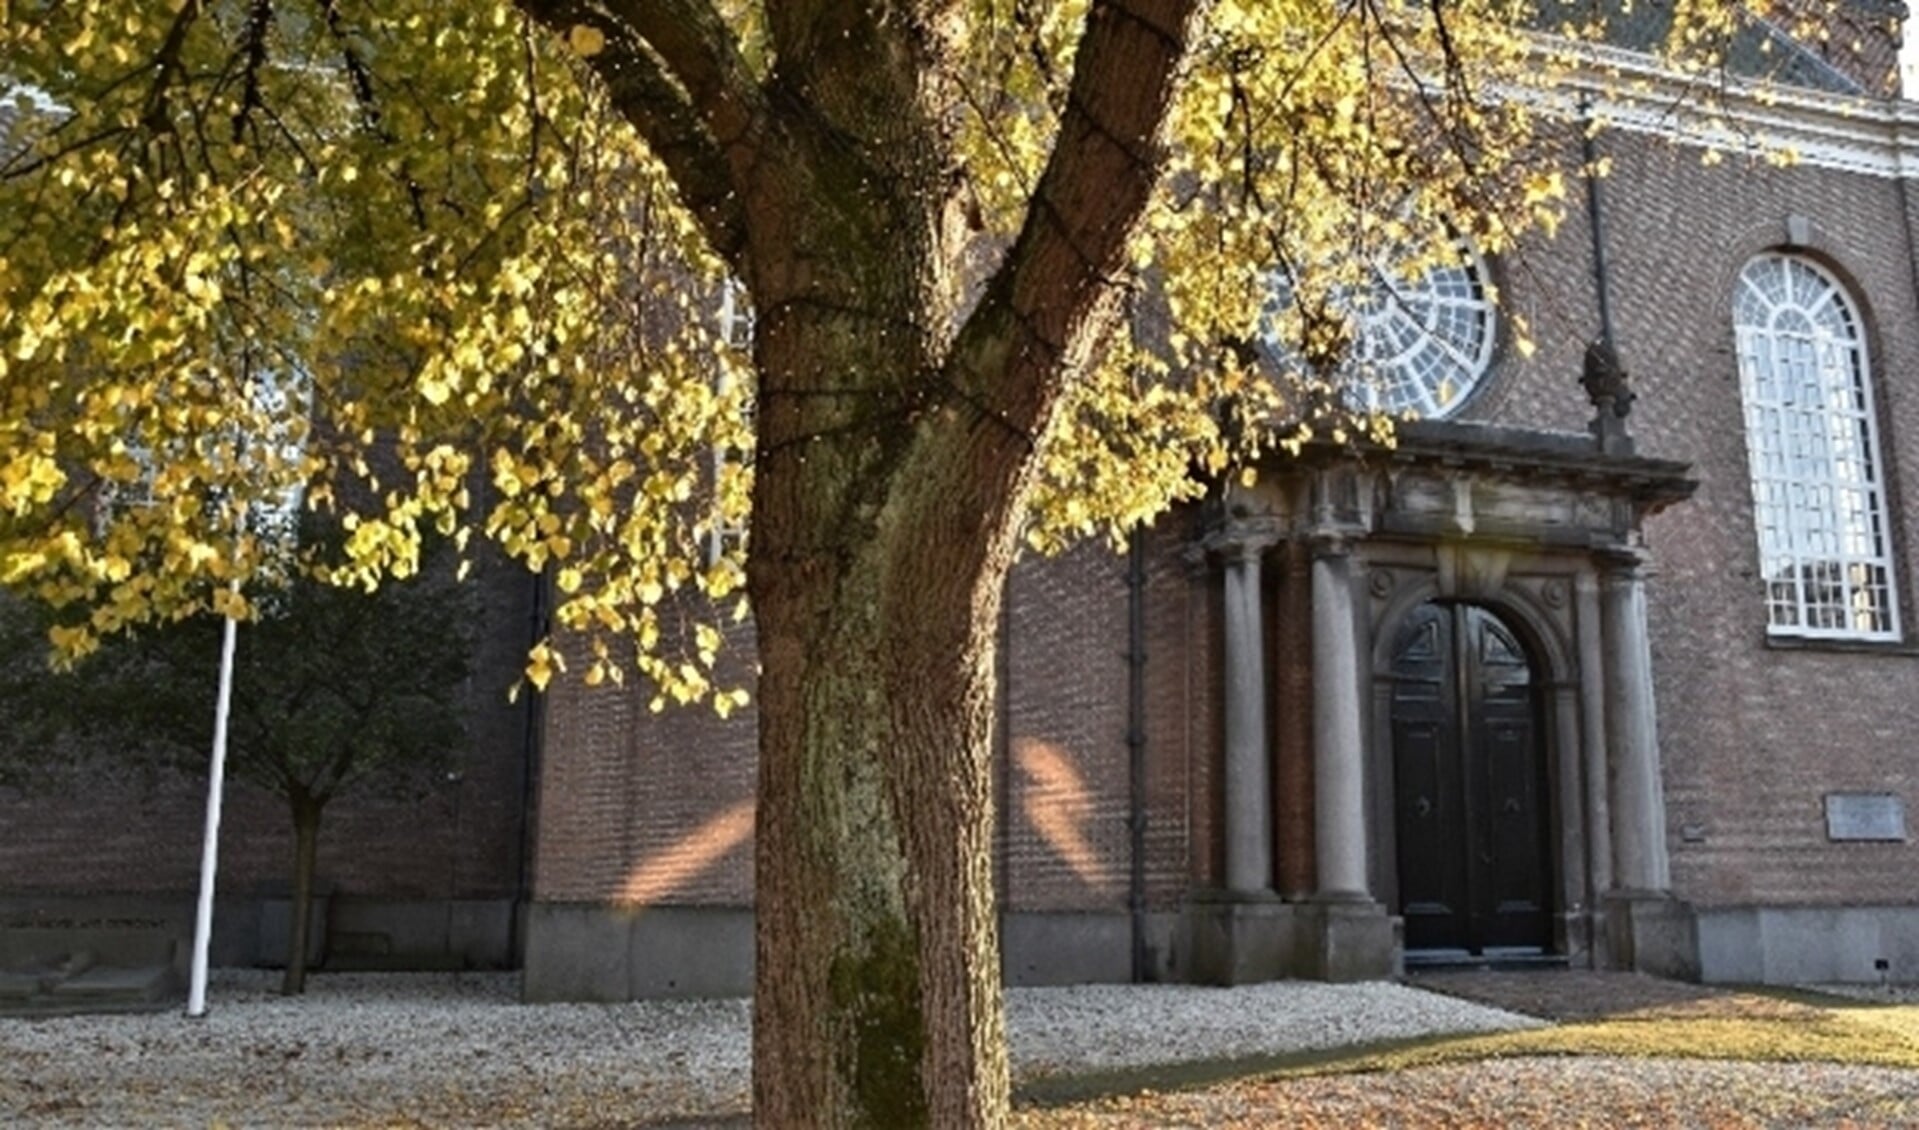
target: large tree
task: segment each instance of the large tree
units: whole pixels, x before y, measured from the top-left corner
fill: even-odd
[[[1464,235],[1494,253],[1555,211],[1560,179],[1529,159],[1536,119],[1577,50],[1520,33],[1541,17],[1524,0],[837,0],[64,0],[15,0],[0,45],[16,96],[0,175],[0,581],[90,612],[58,639],[73,652],[135,620],[247,607],[229,581],[255,570],[265,551],[236,515],[299,484],[353,529],[343,554],[307,567],[347,585],[411,569],[423,527],[482,532],[555,579],[562,638],[534,647],[527,672],[537,684],[566,664],[592,683],[636,669],[660,701],[742,701],[710,675],[727,603],[750,591],[760,663],[755,1113],[765,1125],[994,1124],[1008,1092],[990,872],[993,625],[1016,545],[1126,529],[1263,446],[1390,424],[1347,409],[1340,386],[1362,380],[1345,305],[1386,258],[1414,260]],[[1676,35],[1690,45],[1735,6],[1681,1]],[[755,311],[748,349],[714,323],[721,290]],[[1600,5],[1554,3],[1551,30],[1576,37]],[[712,615],[687,616],[678,589],[715,601]],[[746,516],[750,545],[712,536]],[[160,505],[111,506],[129,488]],[[296,372],[312,396],[280,396]]]

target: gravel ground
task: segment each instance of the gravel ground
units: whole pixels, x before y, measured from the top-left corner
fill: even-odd
[[[744,1000],[529,1006],[516,1004],[513,975],[319,974],[311,979],[308,997],[291,1001],[272,993],[273,975],[222,970],[211,987],[209,1016],[190,1022],[175,1013],[0,1021],[0,1125],[99,1127],[383,1125],[468,1126],[612,1126],[735,1118],[747,1109],[749,1006]],[[1530,1018],[1403,986],[1284,983],[1228,990],[1183,986],[1100,986],[1014,990],[1009,995],[1010,1039],[1016,1077],[1025,1080],[1063,1074],[1296,1052],[1441,1033],[1494,1031],[1536,1025]]]

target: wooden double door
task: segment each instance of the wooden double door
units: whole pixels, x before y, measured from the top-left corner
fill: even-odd
[[[1391,714],[1399,913],[1403,916],[1406,950],[1475,955],[1542,953],[1551,945],[1549,835],[1540,687],[1525,647],[1497,614],[1472,604],[1433,602],[1414,610],[1399,634],[1394,653]]]

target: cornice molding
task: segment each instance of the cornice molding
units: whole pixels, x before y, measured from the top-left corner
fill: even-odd
[[[1919,177],[1919,103],[1771,84],[1724,75],[1688,75],[1640,52],[1542,37],[1540,56],[1575,57],[1581,62],[1558,90],[1539,99],[1543,109],[1578,118],[1583,104],[1603,127],[1662,137],[1690,147],[1757,159],[1778,156],[1784,165],[1836,170],[1883,178]]]

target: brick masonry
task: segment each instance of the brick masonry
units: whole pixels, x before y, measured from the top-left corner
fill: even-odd
[[[1896,520],[1902,605],[1910,626],[1919,612],[1912,552],[1919,547],[1919,509],[1907,502],[1919,459],[1919,333],[1901,193],[1895,181],[1862,174],[1734,161],[1708,167],[1696,149],[1640,135],[1610,134],[1602,143],[1617,167],[1603,186],[1617,338],[1640,397],[1631,420],[1642,454],[1690,461],[1701,484],[1697,497],[1652,521],[1651,623],[1675,890],[1701,906],[1911,903],[1918,900],[1919,847],[1827,843],[1821,798],[1828,791],[1910,788],[1919,662],[1904,646],[1853,651],[1767,642],[1730,317],[1731,283],[1750,256],[1785,243],[1788,215],[1811,221],[1806,253],[1847,281],[1871,331],[1871,357]],[[1002,878],[1009,910],[1123,912],[1131,867],[1126,688],[1126,558],[1090,544],[1056,559],[1024,560],[1010,580],[1005,641]],[[654,862],[678,879],[653,891],[670,904],[739,905],[750,899],[749,843],[736,835],[718,855],[705,838],[751,796],[751,714],[726,725],[696,714],[646,717],[635,693],[565,690],[554,696],[548,738],[538,897],[566,901],[604,901]],[[1149,904],[1166,909],[1217,873],[1218,661],[1217,574],[1190,554],[1197,518],[1185,509],[1166,516],[1147,539],[1146,872]],[[1464,416],[1492,423],[1581,432],[1591,412],[1577,383],[1582,348],[1598,329],[1583,203],[1576,191],[1559,235],[1494,265],[1506,310],[1524,316],[1537,351],[1524,359],[1507,330],[1494,376]],[[1268,610],[1283,587],[1269,568]],[[1295,824],[1278,828],[1282,859]]]
[[[1914,734],[1919,731],[1919,662],[1908,647],[1787,647],[1767,642],[1731,316],[1732,281],[1753,254],[1785,247],[1789,215],[1811,221],[1805,254],[1843,279],[1864,317],[1879,417],[1882,470],[1889,484],[1905,641],[1914,640],[1914,551],[1919,549],[1919,501],[1911,493],[1919,473],[1919,343],[1905,192],[1893,180],[1810,168],[1781,169],[1737,160],[1707,168],[1696,150],[1642,137],[1614,134],[1603,143],[1618,165],[1603,187],[1614,306],[1621,353],[1640,395],[1631,420],[1641,453],[1690,461],[1701,486],[1695,498],[1652,520],[1646,534],[1654,559],[1650,616],[1675,888],[1700,905],[1919,902],[1919,848],[1909,845],[1827,843],[1821,797],[1828,791],[1895,790],[1917,805]],[[1531,318],[1540,349],[1531,361],[1506,360],[1487,396],[1468,413],[1503,423],[1579,428],[1585,408],[1573,383],[1583,339],[1596,327],[1583,211],[1573,213],[1557,241],[1501,266],[1515,306]]]
[[[528,639],[529,575],[496,561],[476,571],[478,618],[493,630],[483,636],[467,695],[470,706],[469,748],[454,770],[458,779],[412,782],[387,788],[376,781],[331,803],[323,816],[316,878],[323,886],[340,895],[402,900],[511,899],[519,892],[524,819],[526,707],[507,700]],[[0,896],[189,894],[197,887],[206,795],[204,782],[168,772],[144,773],[101,759],[65,769],[23,791],[0,790]],[[283,895],[291,881],[291,819],[278,798],[230,777],[222,823],[220,889],[224,897]]]
[[[1131,872],[1127,558],[1104,544],[1086,544],[1057,559],[1029,558],[1013,571],[1006,602],[998,791],[1002,813],[1000,876],[1009,910],[1118,912],[1127,909]],[[544,901],[646,906],[741,906],[751,900],[750,808],[754,781],[754,709],[721,720],[702,708],[649,712],[646,688],[589,688],[564,683],[550,696],[543,762],[535,897]],[[1170,907],[1210,874],[1214,710],[1209,573],[1186,558],[1183,516],[1166,520],[1151,534],[1146,579],[1146,889],[1153,905]],[[751,631],[740,628],[732,641],[737,676],[750,669]]]

